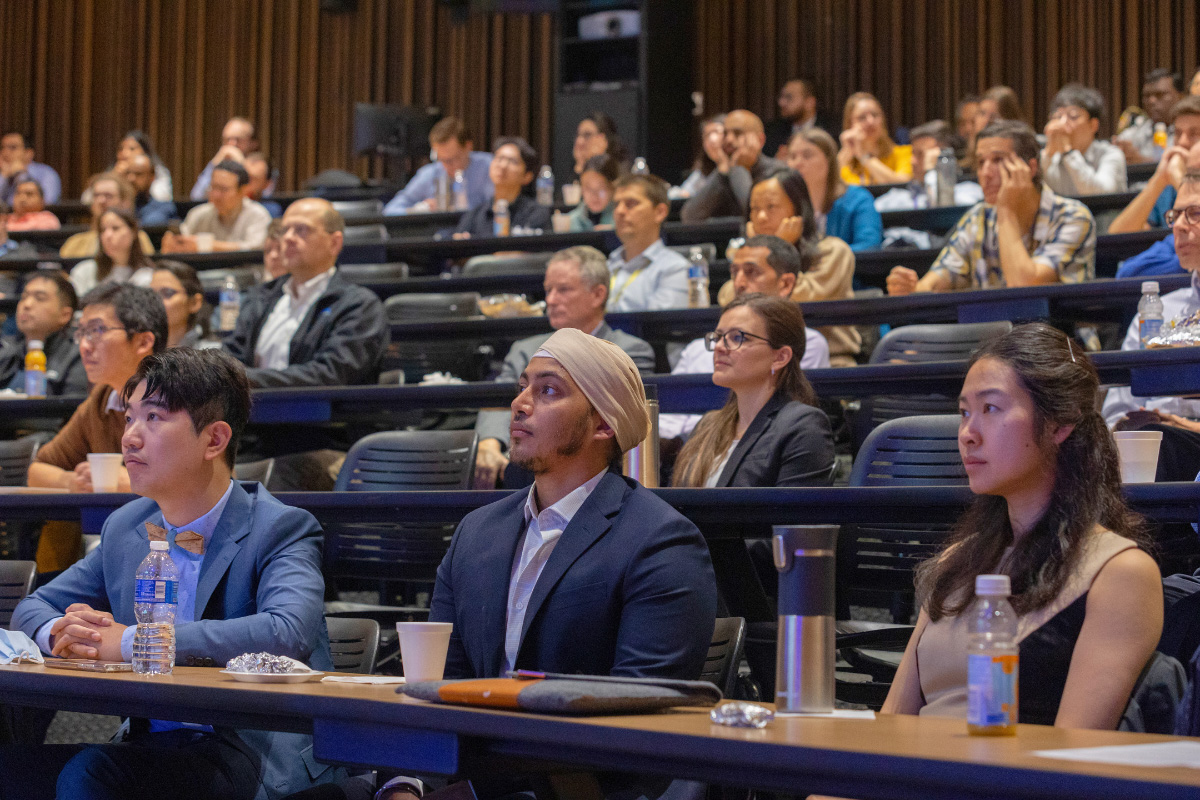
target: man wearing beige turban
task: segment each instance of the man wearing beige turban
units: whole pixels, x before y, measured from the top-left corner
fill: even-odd
[[[619,474],[620,455],[644,439],[649,427],[643,383],[631,359],[615,344],[566,327],[548,338],[519,377],[521,392],[511,405],[511,457],[536,475],[534,486],[469,514],[459,526],[438,572],[429,620],[454,623],[445,672],[446,679],[496,677],[515,669],[587,674],[694,679],[699,677],[712,635],[716,610],[715,580],[707,546],[694,525],[650,491]]]

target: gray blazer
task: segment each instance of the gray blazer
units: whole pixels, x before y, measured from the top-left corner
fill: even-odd
[[[655,356],[652,346],[643,340],[611,327],[603,321],[596,333],[598,337],[614,343],[629,355],[642,374],[652,374],[655,366]],[[552,334],[547,333],[533,336],[517,341],[510,347],[496,382],[516,382],[535,353]],[[479,439],[495,438],[506,448],[509,441],[510,411],[483,411],[478,414],[476,428]]]

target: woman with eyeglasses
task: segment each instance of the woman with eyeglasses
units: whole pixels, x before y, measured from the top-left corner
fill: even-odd
[[[717,329],[705,336],[706,345],[714,354],[713,383],[732,390],[725,406],[704,416],[681,451],[675,465],[671,485],[679,487],[745,487],[829,485],[834,467],[834,451],[829,419],[816,405],[818,399],[800,367],[806,344],[804,320],[798,305],[785,299],[761,294],[746,294],[733,299],[721,315]]]
[[[592,111],[578,123],[576,136],[573,145],[574,172],[576,177],[581,177],[589,159],[602,154],[608,154],[620,164],[627,160],[627,152],[617,132],[616,124],[611,117],[600,111]]]
[[[125,208],[113,207],[104,211],[97,220],[99,250],[95,257],[80,262],[70,270],[70,278],[80,298],[101,282],[131,283],[140,286],[149,286],[154,264],[142,248],[138,221],[133,212]]]
[[[570,231],[575,232],[612,228],[615,204],[613,200],[613,185],[620,176],[620,166],[616,159],[607,154],[601,154],[588,159],[579,178],[582,196],[582,202],[569,213]]]
[[[1159,643],[1163,620],[1163,591],[1158,566],[1143,548],[1148,541],[1140,519],[1123,502],[1117,450],[1097,406],[1098,374],[1085,353],[1068,336],[1048,325],[1037,323],[1017,327],[983,346],[973,357],[960,397],[958,446],[975,500],[959,521],[941,552],[917,569],[917,590],[922,608],[882,712],[965,718],[968,704],[967,686],[968,610],[975,598],[975,578],[981,574],[1004,574],[1011,580],[1011,603],[1018,618],[1019,676],[1018,722],[1073,728],[1116,729],[1137,679]]]
[[[854,255],[847,243],[833,236],[822,236],[814,219],[814,210],[805,180],[799,173],[789,169],[760,181],[752,187],[746,229],[747,238],[759,235],[776,236],[794,246],[801,255],[801,270],[797,275],[791,298],[795,303],[835,299],[853,299]],[[822,326],[818,331],[828,340],[831,366],[854,366],[861,347],[861,337],[855,326]],[[718,303],[724,306],[732,299],[737,289],[731,279],[718,291]]]
[[[208,334],[207,315],[201,312],[204,306],[203,287],[194,269],[189,265],[171,260],[163,260],[155,267],[149,287],[162,299],[168,321],[168,347],[182,347],[197,348]]]

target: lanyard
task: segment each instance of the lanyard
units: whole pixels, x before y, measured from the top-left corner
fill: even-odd
[[[625,291],[629,286],[641,273],[645,267],[643,266],[632,272],[628,278],[623,282],[619,290],[614,291],[616,279],[616,274],[610,278],[610,288],[611,300],[610,307],[615,307]]]

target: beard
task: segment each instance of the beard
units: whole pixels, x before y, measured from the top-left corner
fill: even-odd
[[[512,463],[531,472],[536,476],[547,473],[562,459],[568,459],[582,451],[591,435],[592,427],[592,415],[588,414],[579,418],[571,430],[566,432],[562,441],[554,452],[555,458],[540,454],[523,454],[516,452],[511,453]]]

